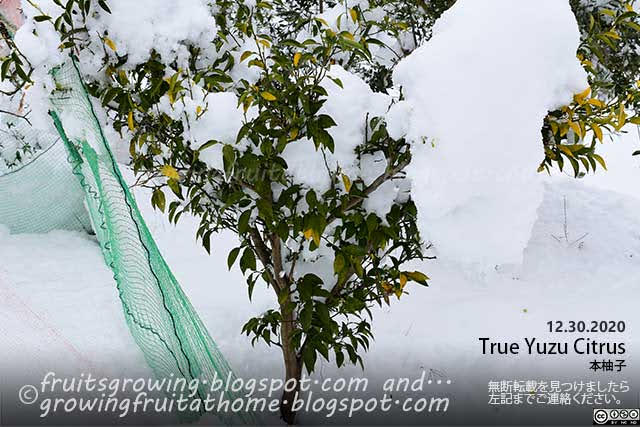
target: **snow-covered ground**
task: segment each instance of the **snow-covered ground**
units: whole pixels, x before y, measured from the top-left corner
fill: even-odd
[[[498,265],[488,270],[464,263],[433,260],[420,267],[431,276],[430,288],[415,286],[401,300],[375,311],[375,343],[365,359],[366,371],[351,367],[339,371],[326,363],[317,370],[317,377],[366,376],[374,381],[393,376],[418,376],[424,368],[434,376],[472,385],[466,392],[477,395],[489,379],[553,379],[554,375],[576,379],[599,378],[638,379],[640,371],[635,350],[640,348],[640,335],[632,333],[640,323],[637,301],[640,296],[640,204],[638,185],[640,163],[628,155],[640,144],[636,134],[631,133],[610,143],[605,152],[611,170],[579,181],[561,175],[545,179],[545,194],[521,265]],[[0,232],[0,331],[2,338],[2,377],[11,378],[11,374],[32,372],[34,380],[48,370],[73,373],[90,372],[114,376],[151,375],[126,327],[113,280],[94,239],[81,233],[57,231],[44,235],[12,235]],[[147,195],[138,191],[139,205],[168,262],[236,372],[243,377],[282,376],[280,350],[259,345],[254,349],[240,331],[247,318],[274,306],[272,292],[257,288],[252,303],[248,303],[246,287],[239,270],[227,271],[226,256],[236,241],[229,235],[220,235],[212,241],[213,254],[209,257],[194,239],[195,221],[185,217],[176,228],[149,207]],[[529,357],[525,356],[482,356],[479,337],[490,337],[497,341],[518,340],[530,336],[558,341],[566,337],[546,333],[549,320],[626,320],[628,331],[619,335],[599,335],[595,338],[626,342],[628,367],[622,374],[594,374],[586,368],[592,356]],[[566,199],[568,243],[564,239],[564,206]]]

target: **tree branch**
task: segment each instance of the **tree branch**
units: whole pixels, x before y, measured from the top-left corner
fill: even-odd
[[[262,238],[257,228],[253,227],[249,229],[249,235],[250,239],[253,244],[256,253],[265,268],[273,267],[273,263],[271,261],[271,250],[267,247]],[[281,292],[280,291],[280,287],[277,276],[272,283],[277,293]]]
[[[406,159],[398,164],[395,168],[388,169],[374,180],[364,191],[365,196],[369,195],[379,188],[380,186],[400,172],[410,163],[410,159]],[[353,196],[347,203],[347,205],[339,212],[342,214],[358,206],[366,198]],[[330,215],[327,221],[327,225],[334,221],[339,217],[336,215]]]
[[[30,126],[31,124],[30,120],[25,116],[27,115],[22,115],[8,111],[4,110],[0,110],[1,115],[2,114],[5,114],[18,118],[25,120]]]

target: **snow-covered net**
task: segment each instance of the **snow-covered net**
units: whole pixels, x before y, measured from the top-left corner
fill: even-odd
[[[0,224],[7,225],[12,232],[44,232],[54,229],[94,229],[106,261],[113,271],[126,320],[132,335],[143,352],[148,363],[158,377],[175,377],[190,380],[198,378],[201,385],[196,398],[206,399],[208,386],[216,376],[221,379],[234,378],[232,371],[162,257],[120,172],[99,124],[75,63],[71,61],[53,71],[56,89],[51,98],[53,109],[51,115],[60,136],[50,135],[46,141],[39,143],[32,157],[0,176]],[[219,413],[219,418],[228,424],[257,423],[252,413]],[[0,136],[0,147],[16,147],[16,135],[4,134]],[[25,124],[17,137],[35,141],[43,136],[31,134],[32,130]],[[225,399],[234,400],[233,392],[222,391]],[[186,419],[200,415],[192,413]]]
[[[84,205],[84,195],[77,179],[72,173],[67,160],[67,152],[59,136],[34,131],[26,122],[18,121],[5,125],[0,131],[0,161],[2,168],[0,172],[0,224],[7,226],[12,233],[44,233],[55,229],[76,230],[90,230],[91,226]],[[22,151],[22,158],[16,158],[16,152]],[[10,159],[11,167],[4,163]],[[21,147],[29,147],[28,152]]]

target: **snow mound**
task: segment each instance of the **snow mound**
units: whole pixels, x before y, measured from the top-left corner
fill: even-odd
[[[514,2],[510,0],[479,0],[456,3],[435,25],[433,38],[398,64],[393,76],[395,85],[401,87],[406,100],[393,106],[388,117],[390,132],[393,136],[405,135],[413,144],[414,157],[408,172],[413,182],[412,195],[419,209],[419,223],[423,237],[433,243],[440,257],[488,265],[520,262],[542,197],[542,180],[537,176],[536,169],[543,156],[540,132],[543,120],[548,111],[570,102],[572,95],[587,87],[586,76],[575,56],[579,40],[578,28],[568,2],[553,0]]]

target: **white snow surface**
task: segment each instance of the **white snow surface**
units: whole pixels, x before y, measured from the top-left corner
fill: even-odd
[[[421,232],[424,238],[433,243],[439,256],[489,266],[501,263],[517,263],[521,261],[542,196],[542,180],[535,171],[543,157],[540,133],[541,124],[548,111],[570,102],[572,95],[587,87],[586,76],[575,56],[579,40],[578,28],[568,2],[553,0],[518,2],[507,0],[459,1],[439,19],[434,28],[433,38],[398,64],[393,75],[395,85],[401,87],[407,101],[395,104],[388,117],[390,132],[393,136],[404,135],[413,142],[413,160],[407,171],[413,183],[412,196],[418,207]]]
[[[155,0],[110,0],[108,5],[111,10],[111,14],[101,14],[100,20],[95,20],[88,24],[96,31],[104,30],[114,43],[120,55],[127,54],[129,64],[135,65],[147,60],[152,49],[158,52],[163,58],[188,57],[188,52],[183,42],[188,41],[200,47],[206,48],[213,38],[217,30],[216,25],[207,1],[203,0],[181,0],[177,2],[159,2]]]

